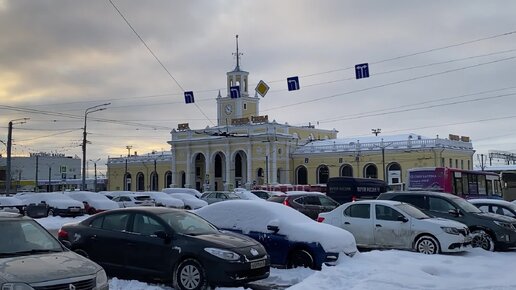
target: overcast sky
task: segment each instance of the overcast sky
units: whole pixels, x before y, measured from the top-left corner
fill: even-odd
[[[88,159],[106,161],[108,157],[127,155],[127,144],[140,154],[156,150],[169,150],[170,130],[179,124],[189,122],[192,129],[216,125],[216,95],[226,95],[226,73],[235,67],[235,34],[239,35],[242,69],[250,72],[250,92],[260,79],[270,84],[271,90],[260,102],[261,113],[278,122],[299,125],[315,124],[318,128],[338,130],[340,138],[371,135],[371,128],[381,128],[384,135],[413,132],[428,137],[455,135],[471,137],[476,152],[486,153],[490,150],[516,151],[516,42],[516,1],[298,1],[173,1],[139,1],[111,0],[170,73],[172,78],[146,48],[108,0],[72,1],[50,1],[0,0],[0,140],[7,141],[7,122],[20,118],[31,118],[24,124],[14,124],[13,156],[43,151],[80,156],[85,108],[109,102],[107,109],[88,115]],[[371,78],[355,80],[354,65],[368,62]],[[299,76],[301,90],[287,92],[286,77]],[[194,91],[197,106],[184,104],[183,90]],[[0,143],[0,153],[5,154],[6,148]]]

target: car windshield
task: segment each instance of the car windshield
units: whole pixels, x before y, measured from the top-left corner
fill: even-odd
[[[419,219],[425,219],[430,218],[429,216],[424,213],[420,210],[413,206],[405,203],[401,203],[403,204],[396,205],[397,208],[414,218]]]
[[[2,238],[0,238],[0,256],[14,256],[27,255],[51,252],[61,252],[63,249],[57,240],[35,222],[31,220],[5,220],[0,222],[0,233],[2,234]]]
[[[472,204],[466,200],[462,198],[456,197],[458,198],[452,198],[452,201],[454,201],[460,209],[466,212],[471,213],[481,213],[482,211]]]
[[[189,235],[198,235],[215,234],[219,233],[219,230],[208,222],[200,217],[194,214],[184,211],[180,211],[178,212],[174,212],[161,214],[160,216],[165,222],[171,226],[176,233],[184,234]]]

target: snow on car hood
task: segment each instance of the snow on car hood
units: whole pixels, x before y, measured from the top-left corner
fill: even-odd
[[[105,200],[96,199],[92,200],[87,200],[88,204],[96,209],[101,210],[106,210],[115,209],[119,208],[119,205],[117,203],[110,200]]]
[[[24,195],[20,197],[24,202],[27,205],[31,203],[36,203],[38,204],[43,201],[52,207],[62,209],[66,209],[69,207],[79,207],[84,209],[83,203],[73,199],[63,194],[57,193],[35,193],[28,195]]]
[[[20,206],[24,205],[24,202],[22,200],[15,197],[12,197],[0,196],[0,206]]]
[[[252,231],[267,233],[272,232],[267,229],[267,225],[271,224],[279,226],[279,234],[287,236],[289,240],[295,241],[314,242],[321,244],[325,251],[330,252],[338,252],[353,253],[357,251],[355,240],[352,234],[345,230],[328,224],[324,224],[316,222],[294,209],[279,203],[267,202],[260,202],[245,200],[230,200],[209,205],[195,211],[194,212],[220,228],[232,230],[238,229],[245,233]]]
[[[179,199],[170,197],[171,198],[157,198],[154,200],[158,203],[161,203],[165,205],[165,206],[174,207],[184,207],[184,202]]]
[[[22,281],[26,283],[36,283],[51,280],[55,280],[90,275],[95,275],[97,271],[101,270],[100,266],[81,256],[70,251],[65,252],[14,257],[0,259],[0,281]]]

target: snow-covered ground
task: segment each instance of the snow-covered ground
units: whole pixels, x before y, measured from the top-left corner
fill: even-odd
[[[406,289],[461,290],[471,289],[484,290],[503,290],[516,289],[516,251],[490,253],[480,249],[471,249],[466,252],[458,254],[428,256],[412,252],[392,250],[386,251],[374,251],[358,253],[352,258],[344,256],[340,259],[338,265],[331,267],[325,267],[320,271],[315,271],[308,269],[271,269],[271,276],[259,284],[273,284],[283,286],[294,285],[288,289],[311,289],[392,290]],[[163,285],[158,285],[112,278],[110,282],[110,289],[121,290],[159,290],[164,289],[169,290],[173,288]],[[36,220],[45,227],[55,232],[62,224],[69,222],[77,222],[87,217],[70,218],[51,217]]]

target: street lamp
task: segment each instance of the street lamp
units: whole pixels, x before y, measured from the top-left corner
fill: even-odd
[[[19,119],[11,120],[8,125],[8,138],[6,148],[7,146],[6,175],[5,190],[7,195],[11,194],[10,193],[11,185],[11,156],[12,138],[12,134],[13,124],[24,124],[30,118],[21,118]]]
[[[106,108],[102,106],[107,106],[111,104],[112,103],[106,103],[104,104],[98,105],[90,107],[85,110],[84,117],[83,143],[82,146],[83,153],[82,160],[82,179],[81,190],[86,190],[85,174],[86,170],[86,153],[87,133],[86,129],[87,123],[87,118],[88,114],[99,111],[105,110]]]
[[[97,158],[99,159],[93,160],[90,159],[89,161],[94,163],[94,171],[95,173],[94,178],[95,176],[94,183],[94,191],[97,192],[97,166],[97,162],[101,160],[101,158]]]

